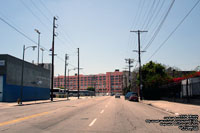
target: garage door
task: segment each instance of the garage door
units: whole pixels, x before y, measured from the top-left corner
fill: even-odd
[[[0,101],[2,101],[3,97],[3,76],[0,76]]]

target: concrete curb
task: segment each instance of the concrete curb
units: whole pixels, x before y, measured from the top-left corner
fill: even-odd
[[[72,97],[68,99],[66,98],[54,98],[54,99],[52,102],[50,99],[46,100],[30,101],[24,101],[22,105],[18,104],[17,102],[9,103],[3,103],[5,102],[0,103],[0,107],[4,107],[8,106],[6,107],[19,106],[25,106],[30,105],[41,104],[48,103],[57,102],[68,101],[79,100],[91,98],[92,97],[80,97],[79,99],[76,97]]]
[[[162,108],[154,105],[151,103],[146,103],[142,101],[140,101],[140,103],[145,104],[152,107],[159,109],[163,111],[165,111],[171,114],[175,115],[179,115],[179,113],[174,112],[167,109]]]

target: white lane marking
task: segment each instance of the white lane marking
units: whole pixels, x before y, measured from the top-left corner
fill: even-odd
[[[97,119],[96,117],[89,125],[90,127],[94,124]]]
[[[103,109],[100,113],[102,114],[104,111]]]

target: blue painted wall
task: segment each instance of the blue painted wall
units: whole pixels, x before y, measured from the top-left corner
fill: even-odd
[[[24,86],[23,89],[23,93],[22,100],[25,101],[41,100],[45,100],[50,98],[50,89],[48,88],[44,88],[32,87]],[[20,99],[20,90],[21,86],[15,85],[10,85],[6,83],[6,75],[3,76],[4,81],[3,90],[3,102],[16,102],[19,97]]]

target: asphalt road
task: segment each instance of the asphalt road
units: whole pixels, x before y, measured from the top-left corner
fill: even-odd
[[[70,101],[63,101],[48,103],[37,104],[22,106],[15,106],[8,108],[0,108],[0,133],[12,133],[16,132],[23,133],[50,133],[48,132],[57,133],[85,133],[95,132],[99,133],[103,132],[108,133],[139,133],[143,132],[148,133],[161,133],[159,132],[168,133],[172,133],[183,132],[176,126],[160,126],[159,123],[146,123],[145,120],[148,119],[163,119],[163,117],[172,115],[167,112],[160,110],[142,103],[125,101],[123,97],[119,99],[114,97],[109,96],[99,97],[83,99],[76,100]]]

